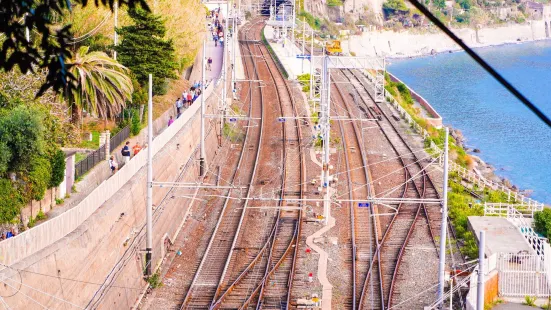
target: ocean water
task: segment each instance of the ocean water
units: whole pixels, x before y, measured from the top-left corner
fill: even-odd
[[[481,153],[477,155],[495,167],[497,175],[505,177],[521,189],[533,190],[531,197],[551,205],[551,128],[548,127],[481,68],[465,52],[458,52],[413,59],[391,60],[387,69],[428,100],[441,115],[445,124],[461,130],[467,141],[467,146],[480,149]],[[551,40],[527,43],[483,48],[475,50],[501,74],[547,115],[551,117]]]

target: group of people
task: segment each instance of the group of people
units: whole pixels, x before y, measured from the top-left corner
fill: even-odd
[[[17,234],[14,228],[12,227],[9,231],[1,233],[0,240],[3,240],[16,236]]]
[[[125,163],[129,162],[131,157],[136,155],[141,151],[142,147],[139,142],[136,142],[131,151],[130,146],[130,141],[126,141],[125,145],[121,150],[121,155],[123,156]],[[115,156],[111,155],[109,161],[108,161],[111,172],[111,174],[113,174],[118,170],[119,166],[115,158]]]
[[[201,95],[202,89],[201,91],[202,81],[195,81],[192,85],[189,90],[185,90],[182,94],[182,96],[176,99],[175,105],[176,109],[176,118],[179,118],[182,112],[182,109],[186,109],[193,104],[193,102]],[[209,85],[207,84],[209,83],[205,84],[205,88]],[[169,127],[171,123],[169,119]],[[212,64],[212,61],[209,56],[209,61],[210,59]]]
[[[219,7],[218,9],[211,11],[211,18],[214,19],[213,25],[210,26],[210,30],[212,34],[214,42],[215,42],[215,46],[218,46],[218,41],[220,44],[220,46],[223,46],[224,40],[223,26],[221,24],[218,18],[218,17],[220,9]]]

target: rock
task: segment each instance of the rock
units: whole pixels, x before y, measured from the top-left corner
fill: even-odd
[[[472,151],[475,153],[481,153],[480,149],[476,148]]]

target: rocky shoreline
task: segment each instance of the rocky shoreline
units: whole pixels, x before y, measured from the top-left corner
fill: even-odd
[[[481,159],[481,157],[474,154],[480,154],[481,150],[477,148],[468,147],[466,144],[467,139],[462,134],[461,130],[453,128],[449,125],[450,131],[450,135],[455,139],[457,144],[462,147],[473,160],[472,167],[468,168],[473,171],[480,176],[484,177],[486,179],[502,185],[529,198],[533,191],[534,190],[528,189],[520,189],[509,180],[496,174],[497,169],[490,163],[488,163]]]

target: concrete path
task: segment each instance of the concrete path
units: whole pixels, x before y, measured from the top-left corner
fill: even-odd
[[[320,247],[315,244],[314,240],[322,236],[332,228],[335,226],[335,218],[331,216],[330,207],[329,209],[327,222],[325,226],[311,235],[307,237],[306,242],[307,245],[320,255],[318,261],[318,268],[317,275],[322,287],[322,295],[321,297],[323,310],[330,310],[332,303],[332,289],[333,287],[327,276],[327,272],[328,254]],[[310,149],[310,156],[312,161],[321,168],[322,164],[317,160],[315,149]],[[327,187],[330,196],[334,190],[330,187]]]

